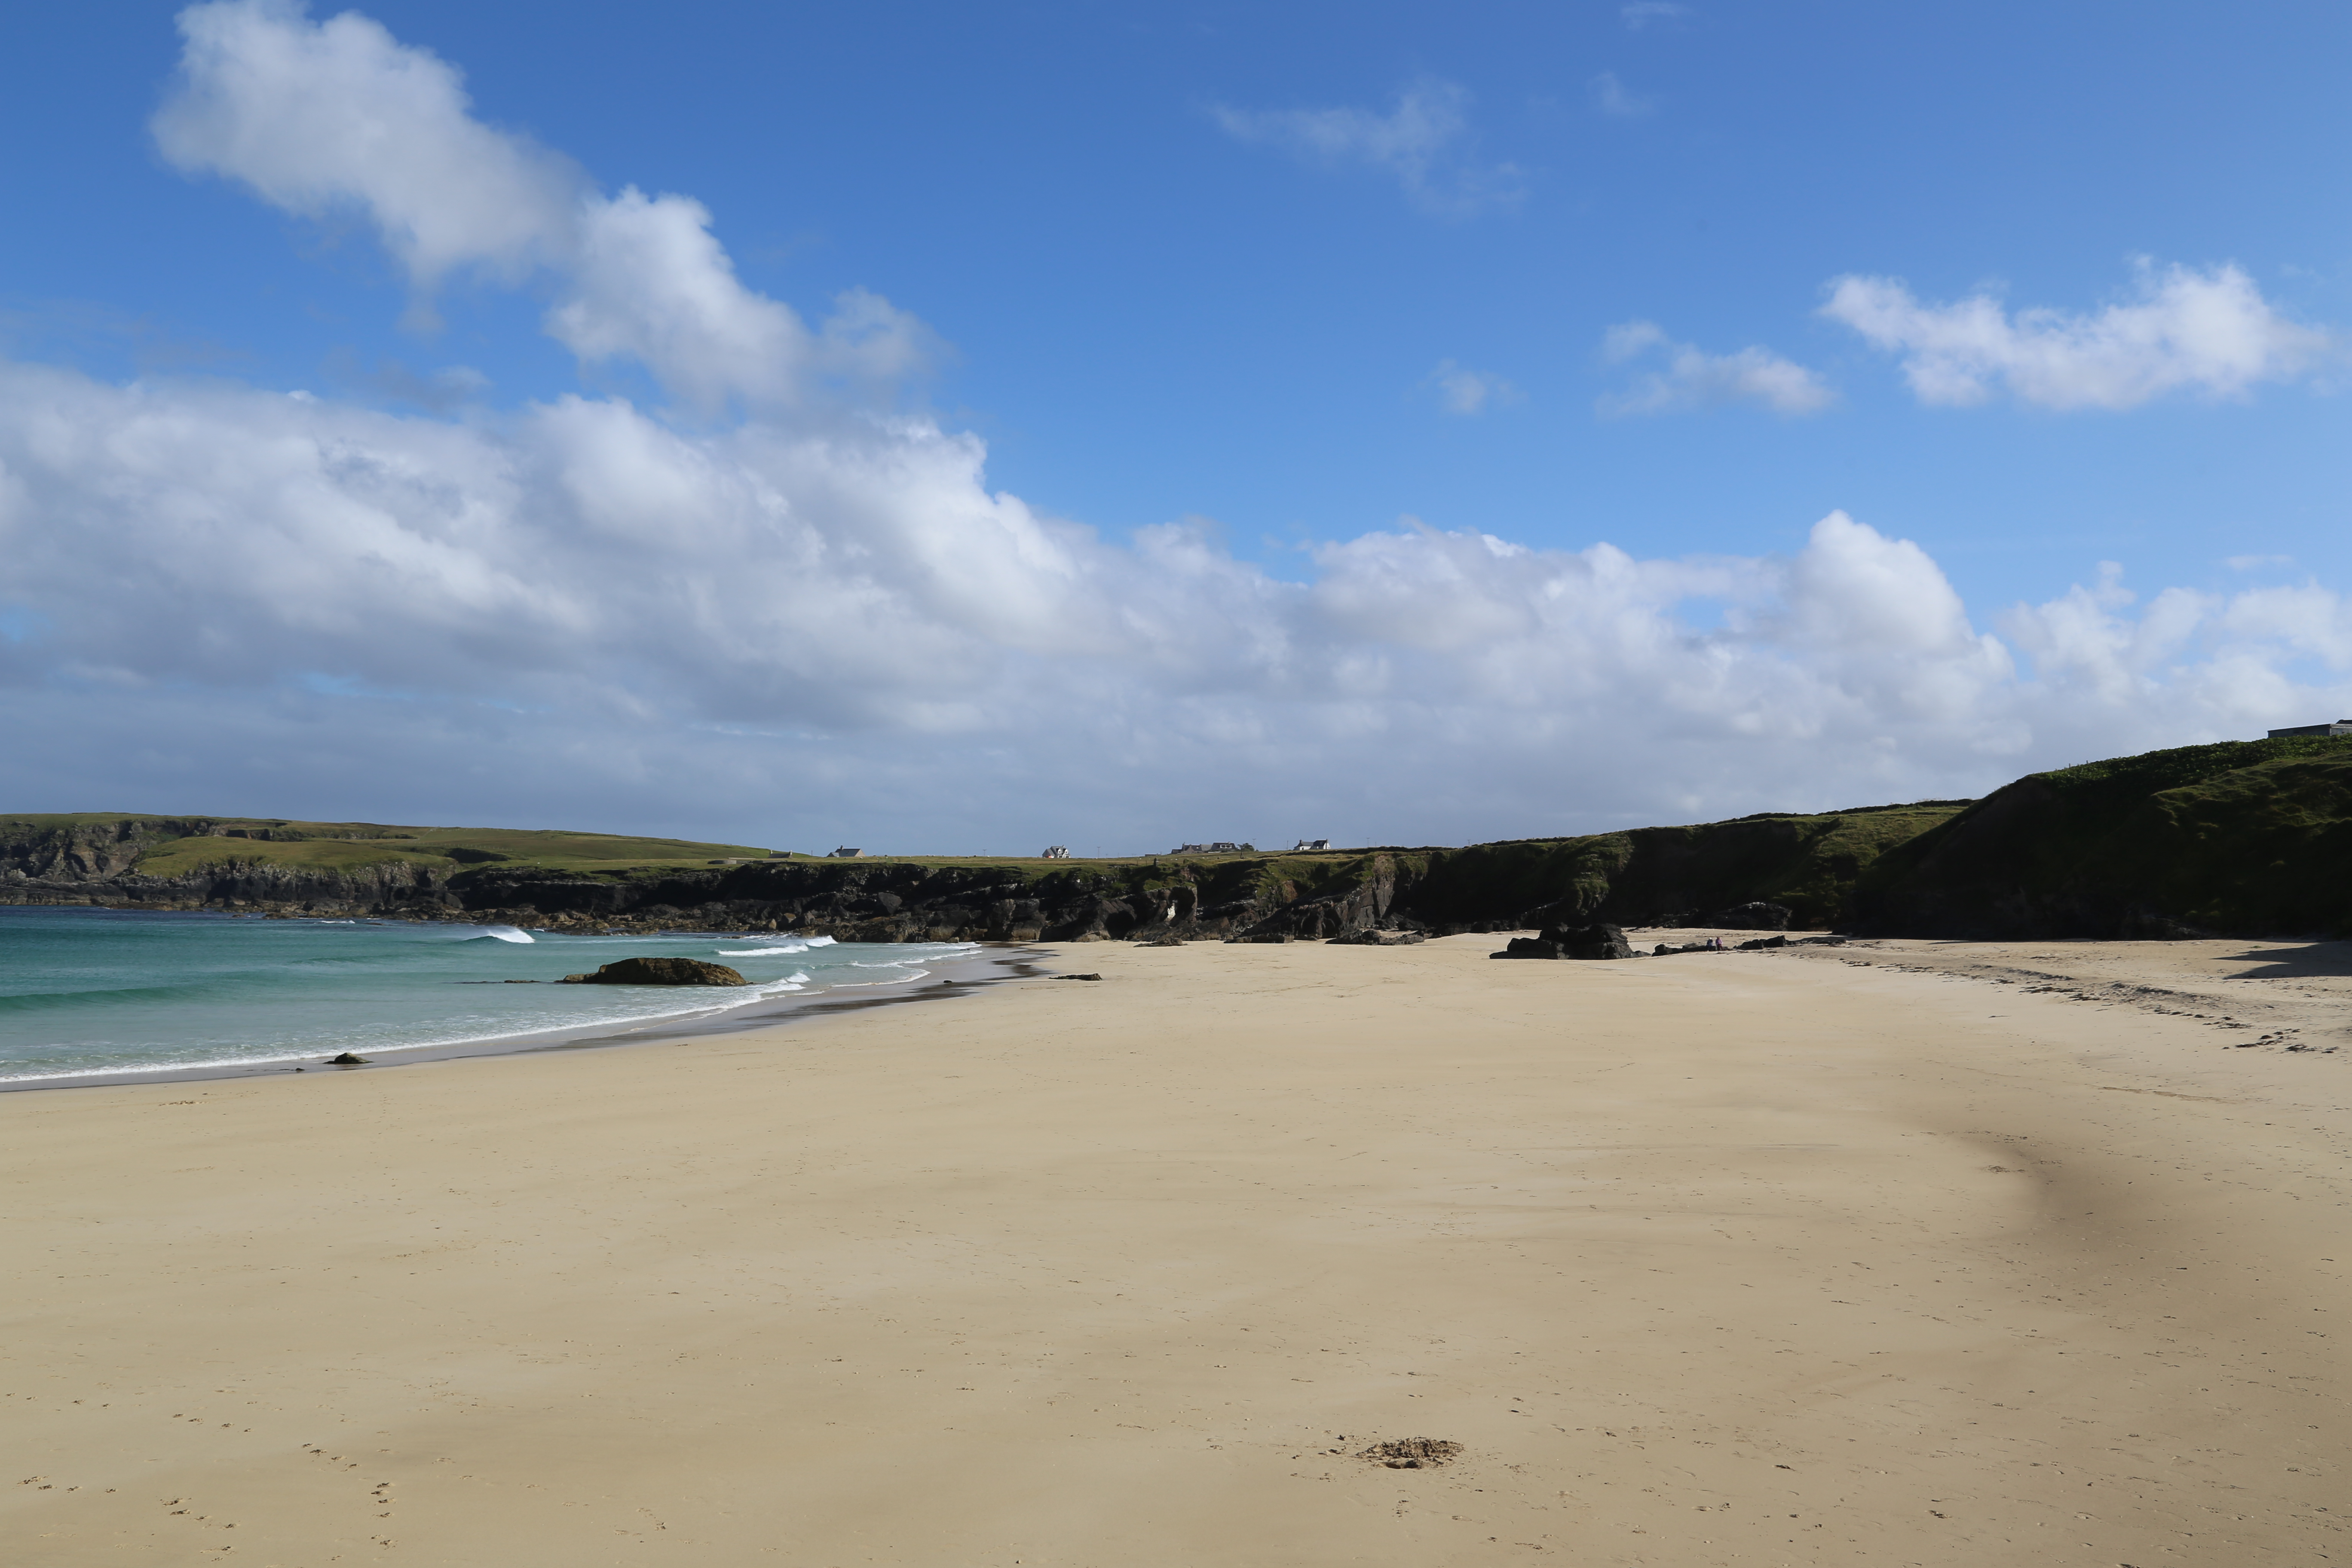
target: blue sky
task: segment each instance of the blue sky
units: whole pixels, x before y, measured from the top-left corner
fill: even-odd
[[[267,4],[197,9],[242,31],[213,65],[184,64],[175,6],[121,3],[13,16],[0,72],[15,243],[0,253],[0,353],[89,395],[80,467],[37,439],[59,383],[25,380],[0,454],[19,484],[0,597],[12,634],[0,696],[58,743],[0,772],[18,809],[132,806],[503,820],[1008,850],[1053,833],[1124,848],[1227,833],[1447,841],[1983,788],[2033,767],[2339,714],[2347,665],[2344,323],[2352,321],[2346,13],[2321,5],[793,6],[377,4],[363,70],[391,96],[445,79],[488,146],[531,148],[551,200],[691,197],[740,293],[821,328],[845,290],[887,298],[879,336],[785,374],[745,367],[736,316],[707,355],[634,317],[551,330],[546,312],[639,293],[564,239],[472,230],[434,262],[394,233],[451,187],[403,171],[448,116],[300,168],[302,75],[234,74],[247,51],[326,38],[327,11]],[[231,447],[272,439],[274,398],[299,390],[349,443],[503,520],[472,564],[417,566],[387,592],[364,520],[324,537],[317,495]],[[618,533],[536,458],[539,410],[624,408],[737,500],[670,487]],[[979,454],[960,491],[797,490],[764,452],[817,437],[857,447],[868,477],[906,471],[888,432],[919,427]],[[450,585],[506,571],[522,536],[677,588],[656,605],[567,581],[531,614]],[[106,392],[203,409],[215,460],[108,468],[130,406]],[[304,538],[305,572],[212,582],[192,516]],[[793,585],[730,609],[662,549],[711,550],[713,530]],[[1075,597],[947,604],[923,586],[1016,562]],[[1045,533],[998,542],[931,525],[1008,491]],[[114,552],[155,614],[95,599],[69,566]],[[1584,601],[1599,544],[1672,585]],[[719,521],[754,489],[816,531],[798,542]],[[477,781],[378,754],[415,743],[490,761]],[[1486,538],[1506,550],[1488,586],[1443,542]],[[1198,649],[1133,629],[1177,608]],[[433,531],[390,502],[379,521],[413,544]]]

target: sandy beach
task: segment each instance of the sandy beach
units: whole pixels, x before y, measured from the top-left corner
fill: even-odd
[[[624,1049],[0,1097],[7,1247],[0,1557],[25,1564],[691,1565],[1706,1564],[2284,1564],[2344,1561],[2346,1540],[2352,975],[2342,943],[1866,944],[1615,963],[1490,963],[1496,937],[1389,949],[1304,945],[1074,946],[1055,965],[1103,977],[999,984],[962,999]],[[1360,1453],[1415,1436],[1461,1445],[1450,1463],[1397,1469]]]

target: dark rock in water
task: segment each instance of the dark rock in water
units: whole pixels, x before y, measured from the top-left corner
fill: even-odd
[[[1792,912],[1790,907],[1755,900],[1712,913],[1702,924],[1737,930],[1785,931],[1789,928]]]
[[[328,1065],[349,1066],[347,1065],[369,1065],[369,1059],[358,1056],[350,1052],[345,1052],[326,1060]]]
[[[654,985],[742,986],[751,983],[730,967],[692,959],[667,957],[633,957],[603,965],[592,974],[568,979],[569,983]]]

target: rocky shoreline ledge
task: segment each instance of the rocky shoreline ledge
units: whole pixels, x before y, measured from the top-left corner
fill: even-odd
[[[1370,941],[1548,927],[1832,929],[1864,935],[2001,939],[2290,935],[2352,931],[2352,744],[2311,737],[2185,747],[2028,776],[1978,802],[1934,801],[1477,845],[1070,860],[1057,858],[823,859],[756,848],[547,831],[446,829],[201,817],[82,816],[0,818],[0,904],[75,904],[294,917],[433,920],[624,934],[677,930],[828,937],[843,942]],[[1787,910],[1775,926],[1754,925],[1735,911],[1764,904]]]
[[[932,867],[912,862],[759,862],[656,873],[583,873],[485,865],[449,869],[394,863],[338,871],[224,859],[171,878],[138,873],[135,847],[104,842],[51,847],[46,864],[0,870],[0,903],[94,906],[137,910],[206,910],[267,918],[412,920],[526,926],[562,932],[644,934],[685,929],[743,935],[774,934],[865,942],[1161,941],[1346,941],[1375,945],[1418,937],[1539,927],[1559,910],[1557,899],[1528,908],[1528,893],[1557,892],[1530,847],[1494,847],[1489,851],[1373,851],[1335,858],[1303,876],[1253,861],[1076,868],[1026,878],[1005,867]],[[1703,917],[1698,911],[1664,911],[1639,924],[1706,923],[1735,929],[1787,929],[1790,907],[1751,903]]]

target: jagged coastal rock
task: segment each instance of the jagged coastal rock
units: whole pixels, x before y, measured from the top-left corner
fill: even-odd
[[[564,976],[563,983],[644,985],[741,986],[750,984],[743,975],[731,967],[692,959],[674,957],[633,957],[604,964],[593,973]]]
[[[1604,922],[1578,926],[1548,925],[1537,938],[1512,939],[1504,951],[1491,956],[1504,958],[1601,960],[1629,959],[1635,955],[1621,927]]]

